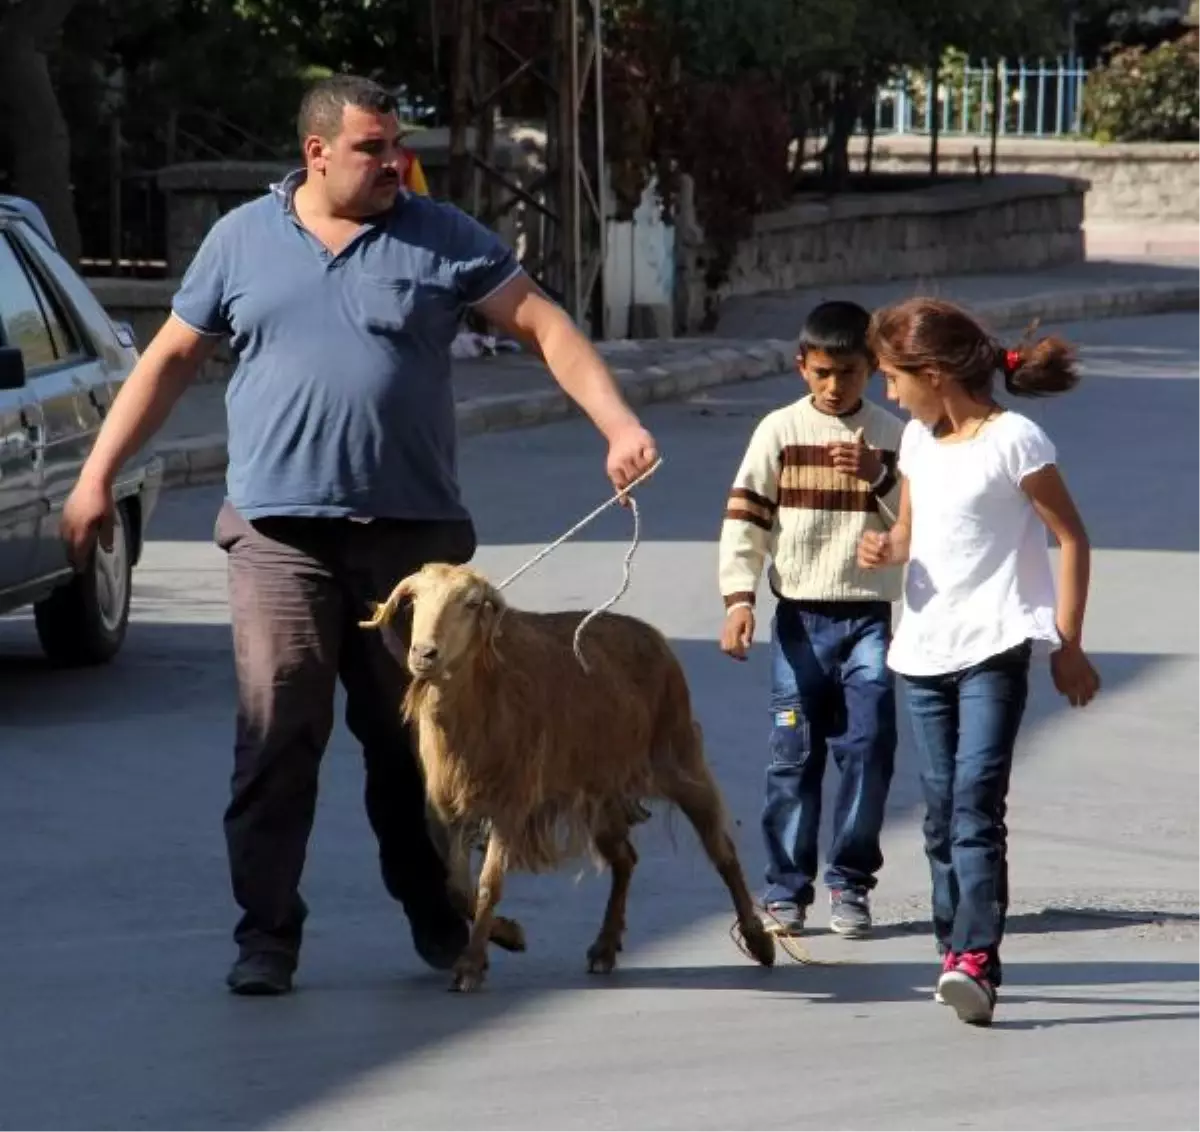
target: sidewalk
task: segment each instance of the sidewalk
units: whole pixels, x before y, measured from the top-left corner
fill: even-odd
[[[870,308],[916,293],[939,294],[966,303],[996,331],[1020,331],[1036,319],[1044,324],[1195,309],[1200,305],[1200,286],[1195,265],[1093,259],[1080,265],[1026,274],[954,276],[931,280],[909,279],[729,299],[723,306],[716,332],[711,336],[669,340],[615,341],[598,345],[633,405],[678,399],[702,389],[777,374],[791,368],[795,334],[806,310],[827,297],[851,298]],[[541,363],[524,354],[503,354],[495,357],[455,360],[452,368],[462,436],[541,424],[568,417],[577,411]],[[226,463],[224,385],[202,384],[189,388],[161,433],[156,447],[165,459],[167,485],[178,486],[221,481]]]

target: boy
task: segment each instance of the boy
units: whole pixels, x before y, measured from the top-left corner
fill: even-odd
[[[864,532],[887,530],[897,515],[899,498],[896,458],[903,422],[863,397],[875,365],[866,343],[869,312],[850,302],[827,302],[812,310],[800,335],[796,364],[811,393],[767,415],[755,429],[728,498],[719,547],[719,584],[727,612],[720,647],[733,658],[744,661],[755,632],[755,596],[765,560],[770,555],[769,584],[778,601],[772,625],[769,761],[762,824],[767,860],[764,920],[773,932],[800,934],[814,896],[823,777],[827,753],[832,752],[840,773],[825,880],[831,895],[831,929],[849,938],[864,937],[872,928],[868,896],[883,862],[880,839],[896,744],[895,687],[885,661],[891,634],[891,603],[900,596],[901,568],[868,572],[857,565],[857,546]]]

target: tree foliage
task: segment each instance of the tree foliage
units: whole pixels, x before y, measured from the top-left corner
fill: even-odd
[[[54,82],[40,104],[12,85],[13,66],[0,68],[0,185],[6,168],[60,217],[72,183],[90,186],[78,202],[90,230],[108,223],[102,192],[117,153],[124,178],[173,160],[209,156],[248,157],[295,152],[294,113],[302,83],[321,72],[350,70],[376,77],[447,120],[458,3],[444,0],[0,0],[0,57],[21,42],[25,74],[41,65]],[[605,81],[608,156],[619,207],[630,212],[653,176],[668,215],[676,208],[681,175],[694,178],[698,216],[711,240],[730,249],[760,210],[775,207],[816,174],[825,190],[835,191],[847,183],[849,143],[857,120],[869,116],[877,89],[903,66],[925,67],[952,46],[978,56],[1035,52],[1056,45],[1068,0],[992,0],[985,4],[948,4],[940,0],[608,0],[602,5],[606,30]],[[514,45],[527,54],[545,54],[558,21],[550,16],[556,0],[487,0],[485,6]],[[527,114],[543,105],[535,83],[524,81],[506,90],[499,107],[505,114]],[[42,28],[36,38],[6,34],[13,14],[37,11]],[[1117,0],[1069,0],[1076,6],[1111,4]]]
[[[15,192],[39,203],[67,259],[78,258],[80,241],[70,185],[70,133],[55,92],[48,58],[75,0],[0,0],[0,153],[7,154],[12,170],[9,187]]]
[[[938,0],[698,0],[617,0],[607,6],[607,120],[612,123],[610,147],[616,197],[623,214],[633,210],[652,176],[668,216],[676,205],[681,174],[693,177],[698,218],[717,254],[711,273],[716,277],[759,211],[779,205],[805,175],[808,160],[815,161],[823,188],[836,192],[849,177],[849,145],[858,121],[870,118],[877,89],[903,67],[927,67],[951,47],[989,56],[1034,52],[1055,47],[1065,26],[1062,0],[992,0],[986,5],[946,4]]]
[[[1196,141],[1200,130],[1200,103],[1197,96],[1197,81],[1200,76],[1200,45],[1194,32],[1177,40],[1164,42],[1149,50],[1139,46],[1125,48],[1115,53],[1103,68],[1097,70],[1090,76],[1085,95],[1084,118],[1087,129],[1097,140],[1124,142],[1147,141],[1159,142]]]

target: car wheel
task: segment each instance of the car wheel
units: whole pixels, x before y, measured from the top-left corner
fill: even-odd
[[[34,607],[36,628],[43,650],[52,663],[61,666],[79,666],[103,664],[112,659],[122,647],[128,624],[132,586],[134,533],[129,508],[119,503],[115,510],[112,549],[107,551],[97,544],[87,568]]]

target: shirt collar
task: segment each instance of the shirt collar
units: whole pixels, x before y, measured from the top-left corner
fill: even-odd
[[[282,181],[271,183],[269,189],[284,210],[288,212],[292,211],[293,202],[295,191],[306,180],[306,171],[303,167],[293,170],[286,174]]]
[[[307,179],[307,170],[302,167],[288,172],[281,181],[270,183],[269,189],[285,212],[294,215],[294,198],[296,190]],[[409,190],[402,185],[397,195],[397,199],[393,209],[393,213],[407,201],[411,194]],[[363,223],[368,225],[381,223],[386,218],[382,214]]]

